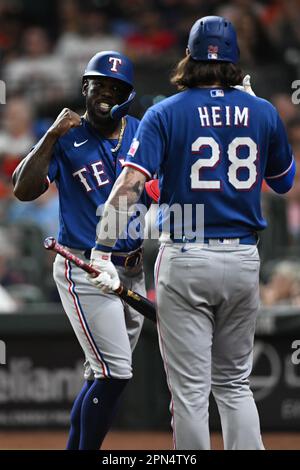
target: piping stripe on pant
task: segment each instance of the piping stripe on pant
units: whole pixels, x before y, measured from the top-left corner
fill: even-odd
[[[159,315],[159,310],[157,305],[157,328],[159,336],[161,341],[162,351],[162,358],[164,363],[166,374],[168,387],[170,392],[171,398],[171,412],[172,418],[171,422],[173,430],[173,446],[175,450],[176,448],[176,436],[175,425],[174,408],[174,404],[172,390],[169,373],[167,360],[166,357],[164,343],[161,332],[160,328]],[[161,251],[160,256],[157,262],[157,269],[156,271],[155,284],[157,290],[159,273],[162,258],[165,247],[163,247]]]
[[[71,270],[72,270],[70,261],[65,260],[65,276],[69,284],[69,291],[73,299],[74,305],[81,325],[87,339],[97,359],[101,365],[104,377],[111,377],[111,374],[109,368],[104,359],[92,336],[81,306],[78,295],[75,290],[75,284],[71,277]]]

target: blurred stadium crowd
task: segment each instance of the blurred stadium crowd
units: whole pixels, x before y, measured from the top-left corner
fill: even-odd
[[[243,71],[252,75],[252,85],[256,93],[274,103],[287,127],[298,165],[298,171],[294,187],[286,197],[280,198],[265,187],[263,198],[264,212],[270,226],[261,236],[260,248],[262,260],[261,290],[263,304],[271,306],[278,303],[300,305],[300,105],[292,103],[292,82],[300,77],[300,0],[241,0],[227,1],[209,0],[62,0],[0,0],[0,76],[6,86],[6,103],[0,105],[0,312],[21,311],[25,303],[58,302],[59,298],[52,280],[52,257],[41,247],[44,236],[57,234],[58,218],[58,204],[55,186],[36,201],[21,204],[13,196],[11,178],[14,168],[46,130],[62,108],[67,106],[81,114],[84,104],[81,94],[81,77],[86,64],[93,54],[101,50],[114,49],[128,54],[134,61],[136,68],[136,88],[138,96],[130,112],[139,118],[151,104],[175,92],[168,80],[170,71],[184,52],[190,27],[197,18],[209,14],[225,15],[237,28],[241,53]],[[157,246],[147,240],[145,263],[148,290],[153,289],[152,268]]]

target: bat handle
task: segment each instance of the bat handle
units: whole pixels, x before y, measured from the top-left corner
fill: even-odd
[[[86,263],[78,257],[67,250],[63,246],[58,243],[54,237],[47,237],[44,241],[44,247],[48,250],[54,251],[75,264],[86,272],[93,275],[93,277],[97,277],[100,273],[98,270]],[[121,284],[117,289],[113,291],[117,294],[123,293],[125,288],[123,284]]]

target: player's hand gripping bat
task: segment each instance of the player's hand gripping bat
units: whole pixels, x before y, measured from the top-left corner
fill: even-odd
[[[135,292],[131,291],[125,286],[121,283],[117,290],[112,291],[117,295],[129,305],[151,321],[156,322],[156,312],[154,304],[144,297]],[[70,252],[61,245],[52,237],[47,237],[44,242],[44,247],[48,250],[54,251],[73,263],[80,268],[90,274],[97,276],[101,273],[75,255]]]

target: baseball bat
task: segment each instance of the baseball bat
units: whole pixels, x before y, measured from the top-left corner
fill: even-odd
[[[146,298],[135,292],[128,289],[125,285],[121,283],[117,290],[112,291],[117,295],[129,305],[151,321],[156,323],[156,310],[154,304]],[[54,237],[47,237],[44,241],[44,245],[45,249],[54,251],[73,263],[80,268],[86,272],[98,276],[100,272],[69,251],[57,242]]]

